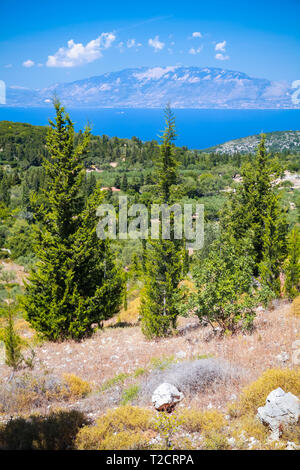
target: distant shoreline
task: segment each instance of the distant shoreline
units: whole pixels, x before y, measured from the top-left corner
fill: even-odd
[[[176,140],[176,146],[186,146],[193,149],[205,149],[219,145],[229,141],[266,132],[299,130],[300,116],[300,109],[253,110],[221,109],[174,109],[176,120],[178,138]],[[83,129],[89,121],[91,125],[93,134],[101,135],[116,136],[120,138],[129,138],[135,136],[144,141],[158,140],[162,128],[163,110],[158,108],[153,109],[131,108],[67,108],[75,124],[75,130]],[[0,106],[0,120],[28,123],[34,125],[48,125],[48,119],[53,117],[53,108],[49,106],[42,108],[38,107],[26,108]]]

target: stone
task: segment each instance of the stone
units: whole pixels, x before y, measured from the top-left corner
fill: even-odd
[[[279,354],[276,357],[277,360],[283,363],[287,362],[289,359],[289,354],[287,352],[283,352]]]
[[[293,442],[289,441],[287,443],[286,450],[299,450],[298,448],[300,447],[298,446]]]
[[[266,405],[258,408],[257,416],[262,423],[269,426],[273,436],[278,438],[281,434],[283,426],[297,425],[300,415],[300,400],[290,392],[286,393],[279,387],[271,392],[268,396],[266,401]]]
[[[186,353],[185,351],[178,351],[175,355],[176,358],[181,359],[185,358],[187,354]]]
[[[152,398],[152,402],[156,410],[161,411],[165,411],[169,412],[169,413],[173,411],[175,407],[184,397],[183,393],[178,390],[174,385],[165,382],[161,384],[157,387],[153,393]]]

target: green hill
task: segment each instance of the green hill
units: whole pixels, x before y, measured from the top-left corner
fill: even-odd
[[[266,148],[272,152],[300,152],[300,131],[278,131],[274,132],[266,133]],[[238,153],[243,154],[250,153],[254,153],[260,139],[260,134],[250,136],[229,141],[219,145],[203,150],[205,152],[212,152],[220,154],[231,154]]]

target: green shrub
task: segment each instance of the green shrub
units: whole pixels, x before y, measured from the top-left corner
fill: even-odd
[[[127,389],[123,390],[121,400],[121,405],[125,405],[130,402],[132,402],[137,396],[139,392],[140,388],[140,386],[136,384],[128,387]]]
[[[153,427],[152,414],[149,410],[137,407],[127,405],[114,409],[108,410],[107,413],[98,420],[96,426],[85,426],[79,432],[76,439],[76,448],[80,450],[114,450],[145,449],[147,446],[147,431]]]

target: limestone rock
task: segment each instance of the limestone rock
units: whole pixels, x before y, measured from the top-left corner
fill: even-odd
[[[164,411],[171,412],[175,408],[176,404],[182,400],[184,396],[174,385],[165,382],[161,384],[157,387],[153,393],[152,398],[152,402],[156,410],[160,411]]]
[[[269,426],[274,436],[280,436],[282,430],[282,426],[296,425],[300,416],[300,400],[296,396],[291,393],[286,393],[279,387],[270,393],[267,398],[265,406],[258,408],[257,416],[262,423]]]

